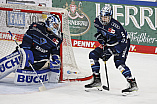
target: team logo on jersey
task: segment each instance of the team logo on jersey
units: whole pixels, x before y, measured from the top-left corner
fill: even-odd
[[[120,29],[120,26],[113,22],[112,21],[111,25],[116,28],[119,29]]]
[[[57,46],[59,42],[56,38],[53,38],[52,40]]]
[[[82,4],[83,3],[79,2],[78,6],[76,5],[74,1],[73,0],[69,6],[67,2],[65,5],[64,7],[63,5],[64,8],[68,10],[68,14],[69,18],[68,23],[69,21],[70,32],[71,36],[79,36],[83,35],[89,31],[91,24],[89,17],[82,11]]]
[[[115,33],[115,30],[112,28],[108,28],[108,31],[113,34]]]
[[[47,40],[44,38],[40,38],[40,45],[47,43]]]

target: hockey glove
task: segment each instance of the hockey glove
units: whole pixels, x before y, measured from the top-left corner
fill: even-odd
[[[107,52],[103,53],[102,58],[103,61],[108,61],[108,59],[111,58],[109,57],[113,55],[108,53],[105,53]]]
[[[107,53],[103,53],[102,58],[103,61],[107,61],[106,54]]]
[[[98,41],[100,44],[105,45],[106,43],[106,37],[100,32],[96,33],[94,36]]]
[[[52,61],[50,61],[50,69],[60,69],[60,65],[61,61],[60,60],[60,56],[58,55],[52,55]]]
[[[103,61],[107,61],[110,57],[111,56],[113,55],[111,54],[108,47],[106,46],[103,47],[102,59]]]

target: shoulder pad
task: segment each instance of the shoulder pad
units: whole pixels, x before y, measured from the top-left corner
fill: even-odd
[[[100,29],[100,27],[104,26],[101,24],[99,17],[100,19],[100,16],[97,16],[94,21],[94,27],[97,27],[95,28]]]
[[[121,26],[121,24],[117,19],[116,21],[113,17],[112,20],[112,21],[116,23],[117,25]]]
[[[38,23],[33,22],[30,26],[29,28],[31,29],[32,27],[37,28],[41,28],[45,27],[45,23],[43,22],[36,22]]]

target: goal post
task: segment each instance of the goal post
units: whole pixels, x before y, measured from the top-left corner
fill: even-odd
[[[61,57],[61,71],[60,80],[63,81],[67,80],[74,81],[76,80],[81,81],[88,80],[92,78],[92,76],[82,72],[81,71],[78,67],[76,63],[76,62],[72,46],[70,33],[68,21],[68,11],[62,8],[49,7],[35,6],[28,5],[12,4],[0,4],[0,49],[0,59],[14,51],[16,46],[12,38],[16,38],[17,42],[20,44],[22,41],[23,37],[29,26],[32,22],[36,22],[40,21],[44,22],[47,16],[47,15],[52,14],[58,15],[61,21],[61,31],[64,35],[63,36],[63,41],[61,45],[60,51]],[[10,36],[8,32],[9,29],[12,32],[13,36],[13,37]]]

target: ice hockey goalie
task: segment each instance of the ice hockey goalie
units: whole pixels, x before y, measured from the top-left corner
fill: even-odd
[[[60,25],[61,23],[59,17],[56,15],[48,15],[46,20],[43,22],[32,23],[29,27],[29,28],[24,35],[23,40],[21,45],[20,43],[20,48],[16,48],[14,52],[7,56],[1,59],[0,60],[0,79],[1,79],[13,72],[15,73],[14,82],[14,83],[22,85],[35,84],[36,84],[40,83],[38,78],[35,73],[30,66],[29,63],[31,63],[33,67],[43,82],[57,82],[59,81],[60,69],[60,63],[61,65],[60,56],[60,44],[62,43],[63,37],[61,32],[60,31]]]

